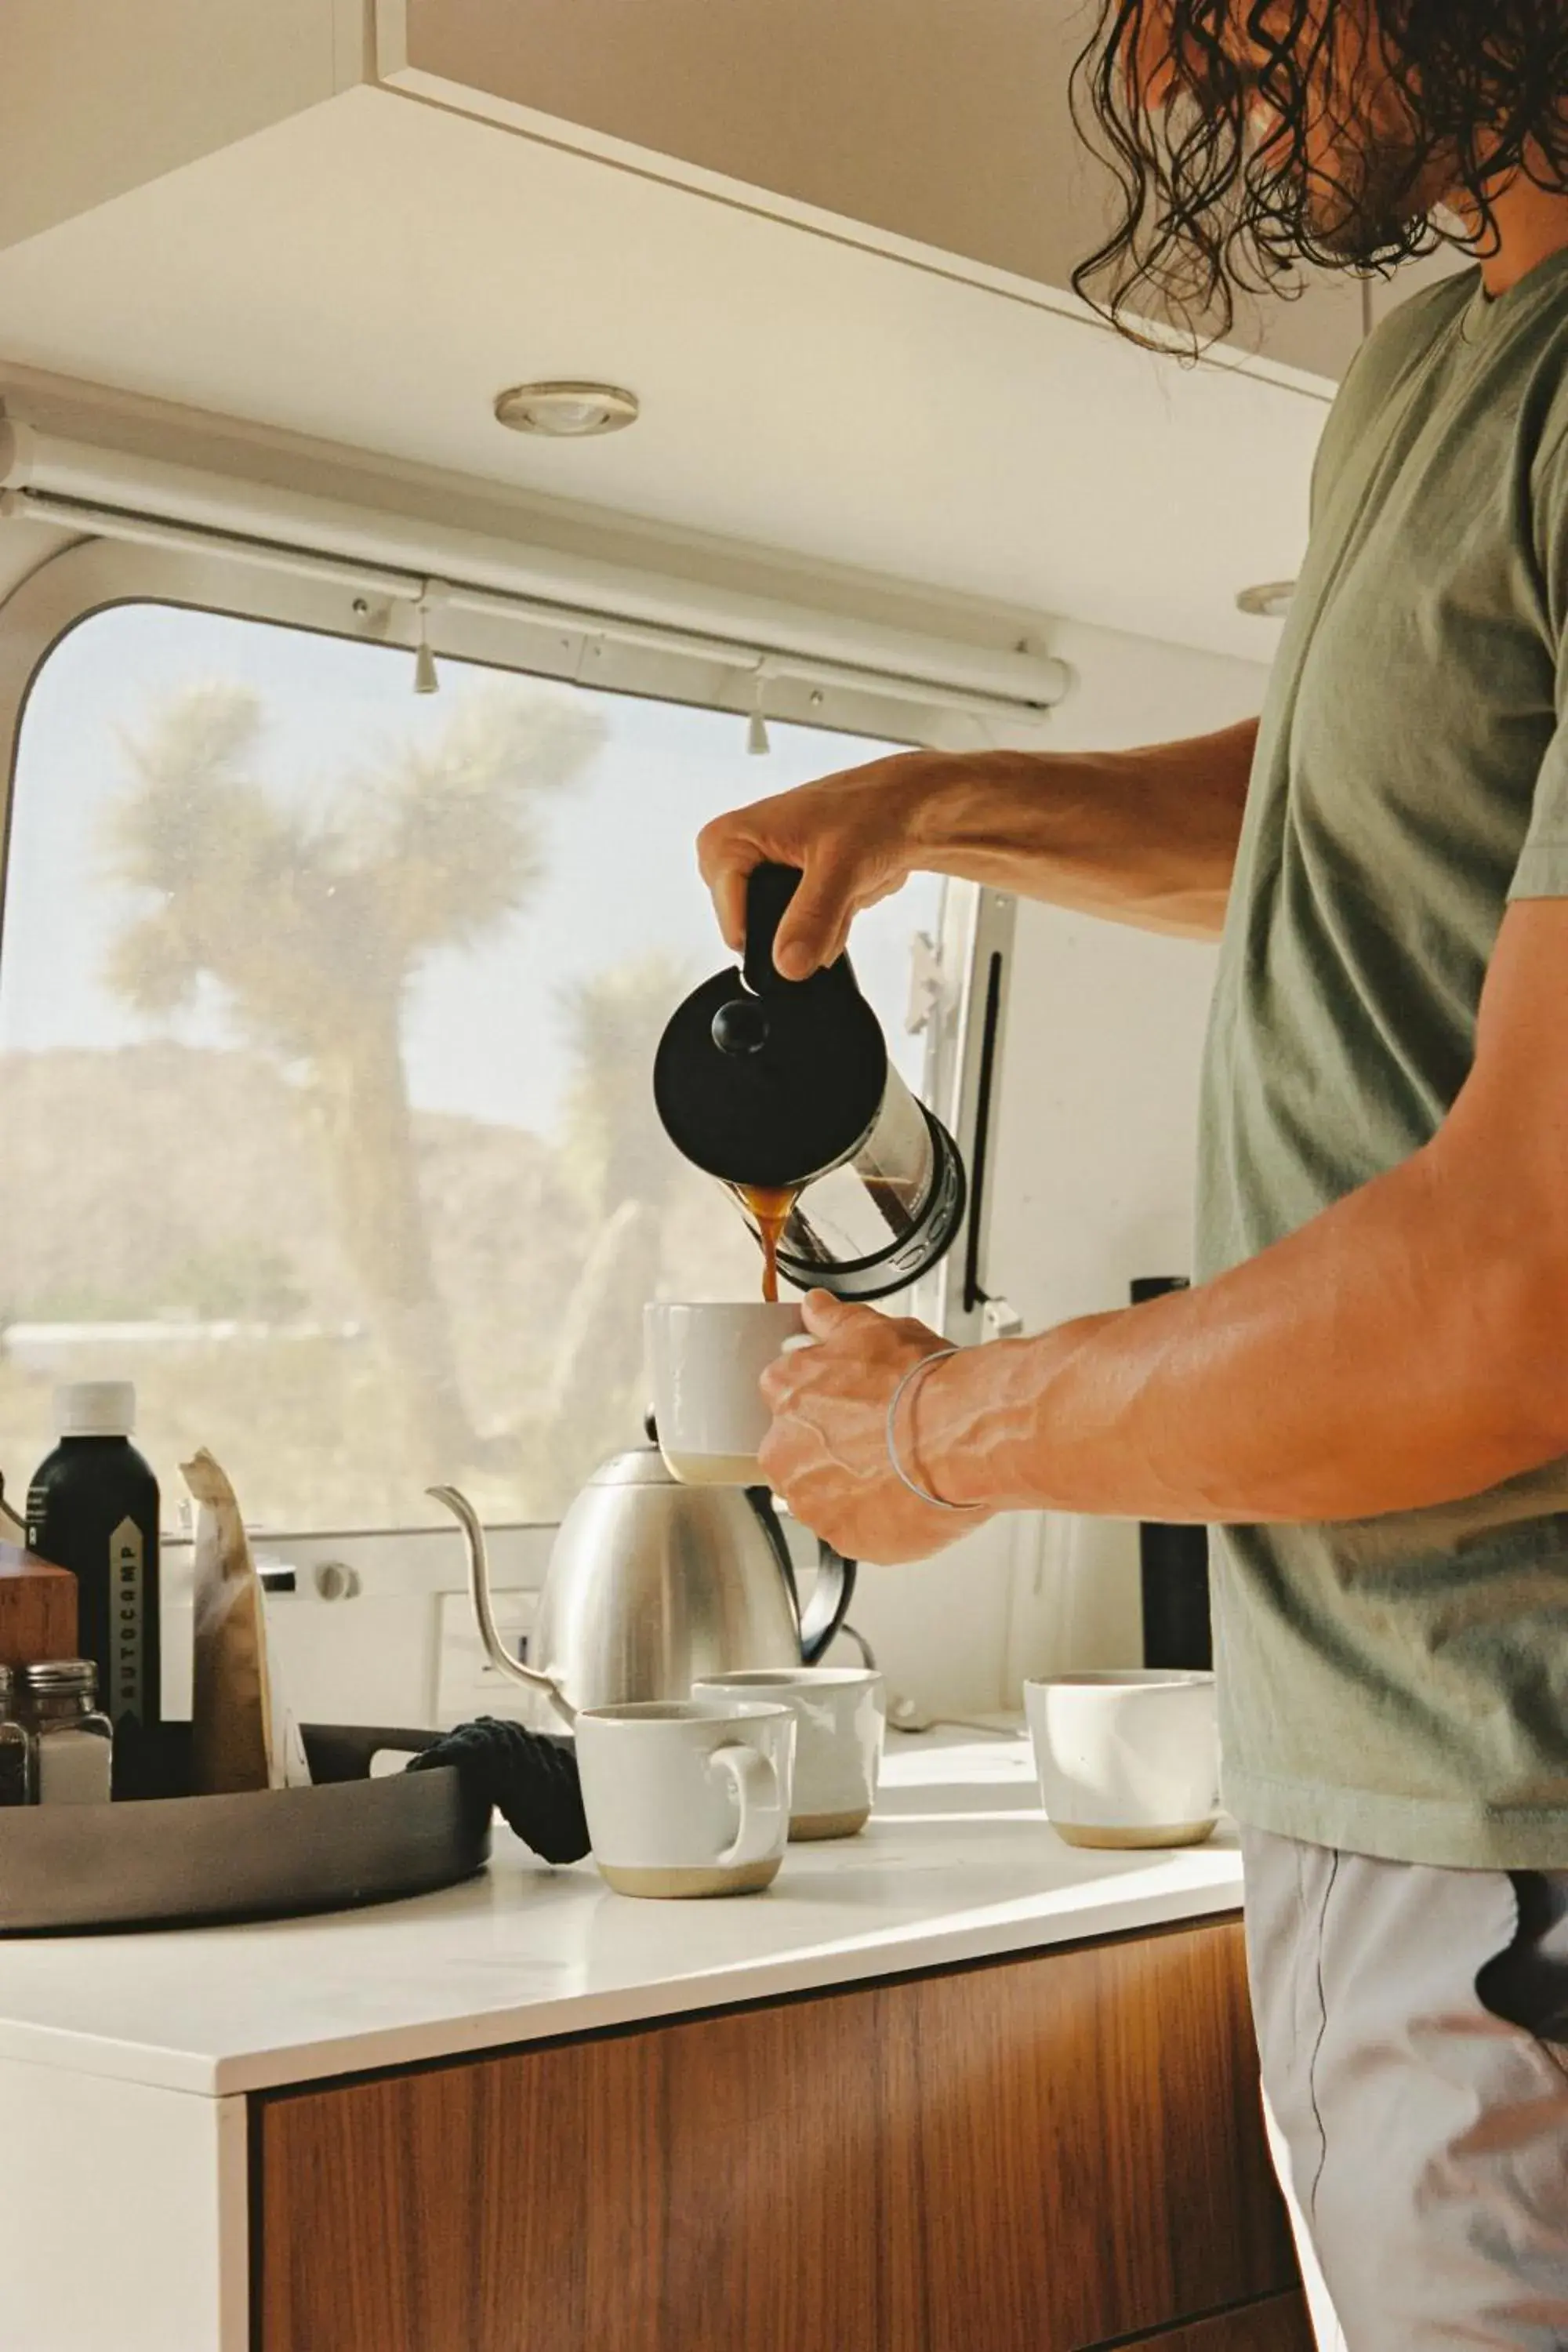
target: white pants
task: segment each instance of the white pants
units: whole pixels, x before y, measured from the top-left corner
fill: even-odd
[[[1568,2352],[1568,1874],[1463,1872],[1379,1861],[1243,1830],[1249,1974],[1271,2134],[1322,2352],[1430,2352],[1459,2346],[1496,2352]]]

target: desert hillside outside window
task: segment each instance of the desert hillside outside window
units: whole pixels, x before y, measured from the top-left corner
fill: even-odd
[[[458,1476],[493,1517],[551,1519],[601,1455],[636,1438],[640,1422],[640,1314],[650,1296],[752,1296],[756,1250],[715,1189],[679,1162],[653,1118],[647,1075],[654,1041],[677,996],[723,957],[691,854],[699,825],[722,807],[872,755],[878,745],[776,724],[768,761],[747,756],[745,722],[731,713],[611,695],[446,661],[438,696],[415,698],[406,653],[217,614],[131,604],[91,616],[61,640],[36,678],[20,737],[5,878],[0,1004],[0,1467],[16,1493],[51,1438],[51,1389],[68,1377],[134,1377],[142,1440],[171,1496],[179,1459],[206,1443],[232,1472],[249,1518],[277,1529],[427,1525],[426,1483]],[[922,1046],[904,1031],[910,944],[938,927],[940,885],[921,878],[857,925],[856,963],[908,1078],[919,1085]]]

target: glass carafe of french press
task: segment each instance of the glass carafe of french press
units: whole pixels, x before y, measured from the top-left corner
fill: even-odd
[[[777,1267],[793,1285],[864,1302],[883,1297],[914,1282],[942,1258],[960,1232],[966,1187],[958,1147],[939,1119],[912,1096],[890,1063],[879,1021],[858,987],[847,956],[803,982],[788,982],[773,967],[773,936],[802,875],[795,868],[763,864],[749,877],[744,966],[718,972],[689,995],[669,1019],[655,1059],[654,1085],[658,1112],[671,1139],[687,1159],[727,1185],[758,1235],[771,1213],[784,1216],[777,1244]]]

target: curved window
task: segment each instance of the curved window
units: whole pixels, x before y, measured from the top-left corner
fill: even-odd
[[[135,604],[99,613],[63,638],[36,677],[22,730],[11,813],[0,976],[0,1462],[14,1495],[52,1438],[51,1387],[70,1377],[134,1377],[143,1444],[171,1499],[190,1450],[209,1444],[258,1525],[299,1530],[428,1524],[427,1482],[458,1478],[495,1517],[552,1518],[596,1460],[639,1432],[641,1303],[650,1296],[752,1296],[755,1247],[713,1187],[678,1160],[653,1118],[648,1077],[653,1044],[674,1000],[723,956],[691,850],[699,825],[721,809],[875,754],[868,741],[771,722],[771,756],[747,757],[745,722],[732,714],[559,685],[443,659],[438,694],[414,696],[406,652],[211,614]],[[857,923],[856,967],[913,1083],[922,1050],[903,1030],[912,934],[937,931],[941,885],[921,879]]]

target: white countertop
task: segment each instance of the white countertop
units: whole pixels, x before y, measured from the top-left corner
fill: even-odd
[[[1064,1846],[1043,1821],[1026,1739],[941,1733],[890,1740],[877,1816],[857,1840],[792,1847],[773,1890],[747,1899],[660,1903],[626,1899],[606,1890],[591,1864],[552,1872],[502,1829],[487,1874],[441,1894],[347,1914],[234,1928],[0,1942],[0,2056],[213,2097],[603,2028],[1068,1943],[1239,1907],[1242,1864],[1233,1832],[1184,1852],[1090,1853]]]

